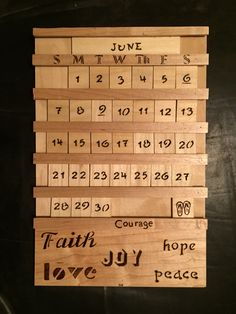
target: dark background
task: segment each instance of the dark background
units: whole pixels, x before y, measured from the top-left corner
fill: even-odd
[[[175,0],[162,1],[156,0],[125,0],[121,1],[103,0],[21,0],[0,0],[0,170],[0,313],[32,314],[37,313],[83,313],[129,314],[168,313],[198,313],[231,314],[236,313],[236,162],[236,44],[236,1],[187,0],[189,1]],[[32,89],[34,85],[34,70],[31,64],[31,57],[34,47],[32,27],[127,26],[192,26],[210,25],[210,35],[208,41],[208,50],[210,54],[210,65],[208,69],[208,86],[210,90],[210,98],[207,109],[207,119],[209,123],[209,133],[207,137],[207,149],[209,156],[209,165],[207,169],[207,184],[209,188],[209,198],[207,202],[207,216],[209,220],[207,261],[208,267],[208,285],[206,289],[146,288],[93,288],[71,287],[33,287],[34,245],[33,223],[34,211],[34,201],[32,197],[32,190],[35,180],[34,167],[32,163],[32,155],[34,151],[34,137],[32,129],[32,123],[34,119],[34,104],[32,96]]]

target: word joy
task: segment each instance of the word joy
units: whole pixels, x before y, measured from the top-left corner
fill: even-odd
[[[109,257],[108,258],[104,258],[104,261],[101,263],[105,266],[112,266],[113,262],[118,266],[123,266],[127,265],[128,261],[128,255],[127,253],[123,248],[121,252],[120,250],[116,255],[116,258],[114,262],[114,254],[111,250],[109,253]],[[133,253],[135,260],[135,261],[133,264],[133,266],[139,266],[140,258],[142,254],[142,252],[140,249],[137,253],[134,249],[132,253]]]

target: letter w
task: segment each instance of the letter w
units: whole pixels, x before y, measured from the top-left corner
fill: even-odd
[[[119,55],[118,56],[114,55],[113,56],[114,60],[116,64],[121,63],[122,64],[126,57],[126,55],[123,56]]]

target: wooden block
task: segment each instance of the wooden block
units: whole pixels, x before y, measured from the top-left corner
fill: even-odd
[[[193,218],[194,216],[194,212],[193,199],[191,198],[173,198],[173,202],[172,217],[175,218]]]
[[[69,121],[69,101],[67,100],[48,100],[48,121]]]
[[[36,217],[50,217],[51,213],[51,199],[49,198],[36,198]]]
[[[36,100],[35,103],[35,120],[38,121],[47,121],[47,100]]]
[[[91,141],[92,153],[112,153],[112,133],[92,133],[91,136]]]
[[[172,168],[172,185],[175,186],[192,186],[192,178],[195,174],[195,172],[193,166],[187,165],[173,165]],[[194,217],[193,215],[192,217]]]
[[[112,211],[112,206],[111,199],[107,198],[92,198],[92,203],[91,216],[94,217],[111,217]]]
[[[176,69],[176,88],[196,88],[199,86],[197,85],[198,79],[198,67],[196,66],[177,66]]]
[[[35,38],[35,53],[38,54],[70,54],[72,53],[71,48],[71,38]],[[54,64],[57,64],[57,60],[55,56],[54,59]]]
[[[71,133],[70,131],[69,136],[69,153],[89,153],[91,152],[90,145],[90,133],[86,132],[81,132]]]
[[[52,198],[51,203],[51,217],[70,217],[71,215],[71,198]]]
[[[87,121],[91,121],[92,119],[91,101],[89,100],[70,100],[70,121],[78,121],[82,122]]]
[[[89,180],[90,176],[89,169],[89,165],[87,164],[69,164],[69,186],[89,186]]]
[[[159,154],[160,153],[168,154],[175,153],[175,137],[173,133],[168,134],[156,133],[155,134],[155,153]]]
[[[90,217],[91,215],[91,208],[92,204],[91,202],[91,198],[72,198],[72,203],[71,216],[74,217]]]
[[[68,165],[66,164],[49,164],[48,171],[48,186],[68,186]]]
[[[135,66],[133,67],[132,68],[132,88],[150,89],[153,88],[153,67],[149,66],[138,66],[140,67]]]
[[[48,165],[46,164],[37,164],[36,167],[36,186],[47,186],[48,184]]]
[[[113,121],[123,121],[132,122],[133,120],[133,102],[132,100],[128,100],[124,101],[125,100],[114,100],[113,103]]]
[[[109,67],[99,66],[100,67],[92,66],[90,68],[90,88],[109,88]]]
[[[158,164],[154,164],[152,165],[151,166],[151,186],[171,186],[171,176],[172,174],[171,169],[171,165]]]
[[[113,164],[111,165],[110,174],[110,185],[113,186],[129,186],[130,184],[130,166],[126,164],[121,165],[123,164],[116,165],[118,164]]]
[[[60,132],[56,133],[47,133],[47,152],[50,153],[67,153],[68,151],[68,133],[63,133]]]
[[[206,214],[205,213],[205,198],[195,198],[193,203],[194,211],[194,217],[197,218],[205,218]]]
[[[196,134],[196,153],[205,153],[206,151],[206,135],[204,134]]]
[[[122,154],[127,153],[125,154],[130,154],[134,152],[134,148],[133,133],[112,133],[113,138],[112,143],[113,141],[113,154]]]
[[[129,218],[70,218],[56,219],[38,218],[34,220],[35,234],[35,285],[68,286],[117,286],[188,287],[202,287],[206,285],[206,237],[207,221],[202,219],[190,219],[184,220],[180,219]],[[73,267],[82,267],[80,272]]]
[[[38,88],[67,88],[68,86],[68,68],[66,67],[35,67],[35,86]]]
[[[121,67],[117,66],[115,67],[110,67],[110,88],[116,89],[120,89],[124,88],[129,89],[131,88],[131,67],[125,66]]]
[[[47,150],[46,145],[47,147],[46,133],[44,132],[37,132],[35,135],[35,146],[36,146],[35,148],[37,153],[46,153],[46,148]]]
[[[133,121],[136,122],[154,122],[154,101],[152,100],[134,100],[133,105],[133,112],[134,110],[133,117]]]
[[[197,121],[206,121],[206,101],[204,100],[198,100],[197,103]]]
[[[167,53],[172,54],[176,53],[177,55],[180,51],[180,37],[151,37],[147,38],[143,37],[132,37],[132,33],[130,38],[124,37],[114,38],[114,35],[110,37],[85,37],[87,38],[79,37],[72,37],[72,54],[94,54],[98,55],[107,54],[119,54],[117,55],[135,54],[135,55],[140,53],[145,54],[151,53],[152,54],[158,53],[159,54],[165,54]],[[123,59],[117,57],[116,61],[118,64],[122,63]],[[127,36],[127,33],[124,35]]]
[[[112,120],[112,101],[110,100],[96,100],[92,101],[92,121],[99,122],[111,122]]]
[[[190,54],[194,53],[198,54],[199,53],[203,53],[207,52],[207,36],[188,36],[184,37],[183,35],[180,40],[181,49],[181,53],[186,54]]]
[[[121,216],[122,217],[126,216],[127,217],[172,217],[171,208],[171,198],[147,198],[143,197],[141,198],[112,198],[112,216],[117,217]],[[148,226],[144,226],[145,229]]]
[[[136,165],[132,164],[130,168],[131,176],[131,186],[150,186],[151,184],[151,165],[144,164],[140,165]]]
[[[90,186],[109,186],[110,184],[110,165],[98,164],[93,164],[91,165],[90,166]]]
[[[155,102],[155,122],[175,122],[176,118],[176,101],[174,100],[158,100],[156,101]]]
[[[197,153],[196,146],[197,148],[197,139],[196,134],[190,134],[184,133],[186,134],[177,134],[175,135],[176,141],[176,153],[186,154],[190,153],[189,154]]]
[[[134,133],[134,153],[154,153],[154,134],[152,133]]]
[[[177,122],[192,122],[199,121],[197,118],[197,100],[178,100],[177,103]],[[200,121],[202,121],[201,119]]]
[[[175,80],[176,72],[176,68],[173,66],[154,66],[154,88],[166,88],[170,89],[171,88],[175,88],[176,84]]]
[[[72,66],[74,67],[69,67],[69,87],[72,88],[89,88],[89,67],[86,66],[82,67],[76,66]]]

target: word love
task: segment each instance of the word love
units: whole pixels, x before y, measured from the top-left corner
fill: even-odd
[[[128,254],[123,248],[122,251],[117,252],[115,262],[114,259],[114,254],[111,250],[109,253],[109,257],[108,258],[104,258],[104,261],[101,263],[105,266],[112,266],[113,262],[118,266],[123,266],[127,265],[128,261]],[[139,266],[140,258],[142,254],[142,252],[140,249],[137,253],[134,249],[132,253],[134,255],[135,261],[133,264],[133,266]]]

